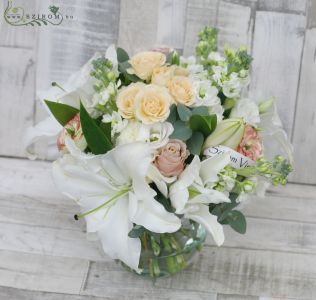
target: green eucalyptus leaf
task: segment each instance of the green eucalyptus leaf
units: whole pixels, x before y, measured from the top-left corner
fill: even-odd
[[[132,229],[128,234],[129,237],[132,238],[138,238],[145,232],[145,228],[143,226],[139,225],[135,225]]]
[[[215,130],[217,122],[217,118],[216,115],[200,116],[202,115],[193,115],[190,119],[190,126],[192,130],[201,132],[206,137],[208,136]]]
[[[188,149],[190,152],[190,154],[196,155],[200,155],[201,153],[202,146],[204,142],[204,137],[202,133],[197,131],[195,132],[193,132],[192,137],[187,141],[187,145]]]
[[[68,105],[47,100],[44,100],[44,101],[57,121],[63,126],[65,126],[79,111],[78,109]]]
[[[168,118],[167,121],[171,123],[175,123],[177,119],[177,107],[174,103],[170,108],[170,113]]]
[[[103,154],[112,149],[112,145],[111,141],[107,136],[103,130],[97,125],[94,119],[92,119],[84,107],[82,103],[80,103],[80,118],[82,130],[85,138],[87,142],[89,148],[93,154]]]
[[[186,121],[184,122],[189,121],[189,120],[192,115],[192,113],[190,109],[184,105],[182,104],[178,104],[177,107],[177,111],[180,118],[180,120],[184,121]]]
[[[246,219],[244,215],[239,211],[235,210],[232,210],[229,216],[228,222],[231,227],[237,232],[241,234],[245,234],[247,226]]]
[[[121,63],[129,60],[129,56],[127,52],[123,49],[119,47],[116,49],[118,62],[120,62]]]
[[[186,123],[180,120],[178,120],[173,124],[174,128],[174,132],[171,134],[170,138],[177,139],[184,141],[188,140],[192,135],[192,131],[186,124]]]
[[[208,107],[204,106],[198,106],[200,107],[196,107],[192,109],[192,115],[196,115],[207,116],[209,115],[209,111]]]

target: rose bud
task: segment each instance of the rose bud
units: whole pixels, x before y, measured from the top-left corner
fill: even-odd
[[[256,129],[249,125],[246,125],[243,138],[237,148],[237,152],[238,152],[255,161],[261,157],[262,156],[263,148],[262,141]]]
[[[154,164],[160,172],[163,175],[167,177],[177,176],[183,172],[184,168],[184,163],[189,154],[187,150],[186,144],[180,140],[171,139],[165,146],[159,149],[154,160]]]
[[[67,150],[65,146],[65,139],[66,137],[70,137],[75,143],[78,148],[82,151],[86,149],[87,145],[87,143],[83,134],[80,121],[80,117],[79,113],[78,113],[66,124],[60,133],[57,140],[57,146],[59,150],[63,152],[67,152]]]

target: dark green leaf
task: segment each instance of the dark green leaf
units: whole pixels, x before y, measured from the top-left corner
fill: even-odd
[[[190,126],[192,130],[201,132],[206,137],[208,136],[215,130],[217,122],[217,118],[216,115],[203,116],[199,115],[193,115],[190,120]]]
[[[131,66],[129,62],[127,61],[123,62],[120,62],[118,65],[118,67],[120,72],[125,73],[127,69],[129,69]]]
[[[178,104],[177,107],[177,111],[179,116],[181,120],[186,122],[187,120],[188,122],[192,114],[191,110],[189,108],[182,104]]]
[[[178,120],[173,124],[174,128],[174,132],[171,134],[170,138],[177,139],[184,141],[188,140],[192,135],[192,131],[186,124],[186,123],[180,120]]]
[[[82,129],[84,135],[88,145],[92,153],[97,155],[98,154],[103,154],[112,149],[112,144],[111,142],[104,132],[96,123],[94,119],[92,119],[84,107],[81,102],[80,107],[80,117]]]
[[[198,106],[200,107],[196,107],[192,109],[192,115],[196,115],[207,116],[209,115],[208,107],[204,106]]]
[[[126,61],[129,60],[129,56],[125,50],[121,48],[118,47],[116,51],[117,51],[117,56],[118,62],[120,62],[121,63]]]
[[[167,121],[171,123],[175,123],[177,119],[177,107],[174,103],[170,108],[170,113],[168,118]]]
[[[228,221],[230,226],[237,232],[241,234],[245,234],[247,225],[245,217],[240,211],[233,210],[235,211],[231,211]]]
[[[179,65],[180,63],[180,59],[179,55],[177,51],[173,51],[171,52],[167,55],[166,62],[172,65]]]
[[[135,225],[132,229],[128,234],[129,237],[132,238],[138,238],[145,232],[145,228],[143,226],[139,225]]]
[[[106,123],[100,122],[100,125],[99,126],[101,129],[105,134],[110,141],[111,139],[111,125],[110,121],[109,123]]]
[[[65,126],[78,112],[79,114],[79,110],[71,106],[64,104],[51,101],[47,100],[44,100],[46,104],[57,121],[63,126]]]
[[[201,149],[204,142],[204,138],[203,134],[197,131],[195,132],[193,132],[192,137],[187,141],[187,145],[188,149],[190,152],[190,154],[196,155],[200,155],[201,153]]]

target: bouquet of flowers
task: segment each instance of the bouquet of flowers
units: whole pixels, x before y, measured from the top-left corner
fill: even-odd
[[[224,243],[223,225],[227,225],[242,235],[246,230],[246,219],[238,208],[248,194],[262,192],[269,180],[273,185],[286,184],[288,175],[291,171],[291,148],[277,116],[273,99],[265,99],[260,103],[246,97],[249,80],[249,70],[252,59],[243,46],[235,51],[227,47],[222,55],[217,50],[217,30],[212,28],[206,28],[200,32],[195,56],[186,58],[171,50],[164,48],[141,52],[131,57],[121,48],[109,47],[105,55],[97,54],[77,74],[73,75],[65,85],[54,84],[43,100],[55,121],[54,126],[41,125],[52,137],[58,132],[57,145],[61,155],[53,164],[53,177],[57,186],[63,193],[77,202],[81,211],[74,215],[76,220],[85,219],[88,233],[101,241],[104,252],[112,258],[120,261],[128,268],[140,274],[149,274],[152,278],[179,272],[190,263],[193,253],[200,248],[205,239],[205,231],[209,232],[218,247]],[[276,143],[283,156],[272,153]],[[28,138],[34,142],[34,132]]]

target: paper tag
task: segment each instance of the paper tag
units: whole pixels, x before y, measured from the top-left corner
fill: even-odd
[[[230,155],[231,165],[236,168],[244,168],[255,165],[255,161],[235,151],[230,148],[225,146],[220,145],[218,146],[211,147],[206,149],[203,154],[208,157],[212,157],[229,152],[230,152]]]

